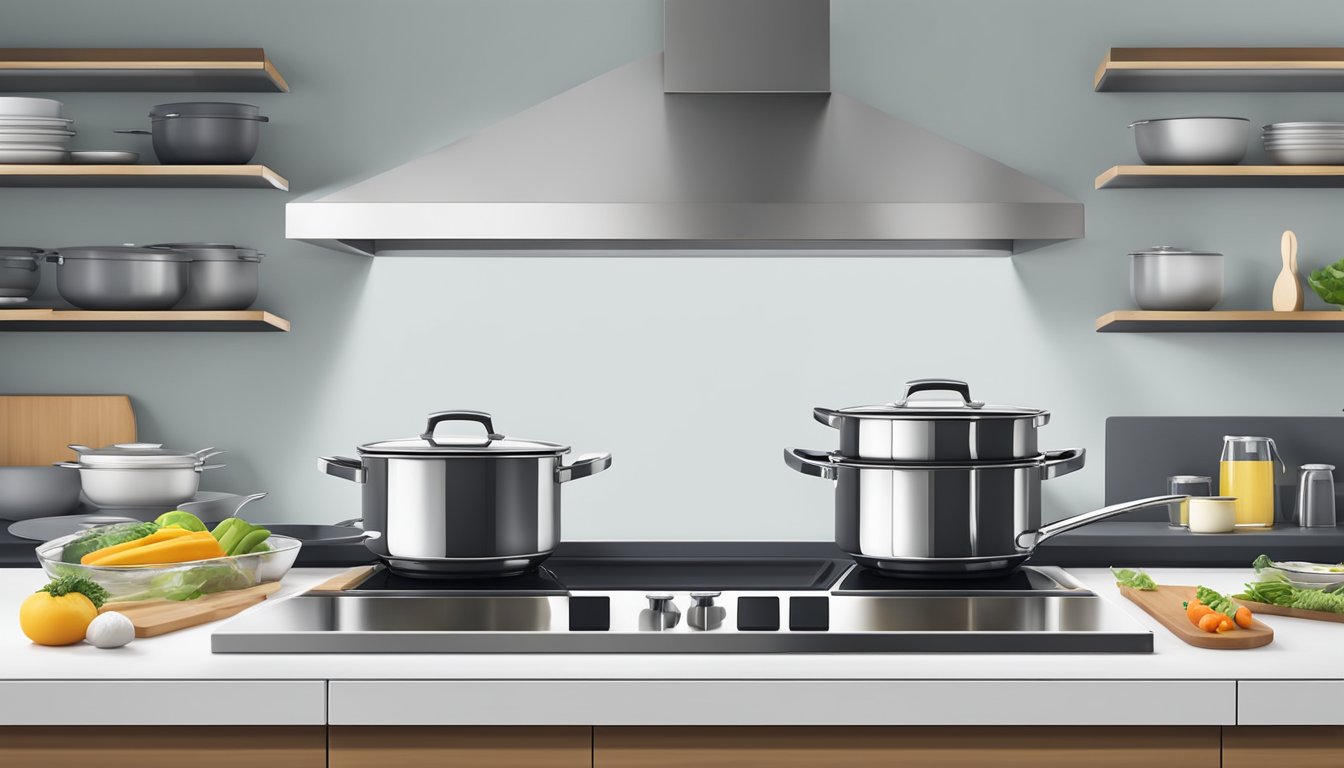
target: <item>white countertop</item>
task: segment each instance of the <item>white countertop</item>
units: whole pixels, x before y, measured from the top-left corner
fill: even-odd
[[[63,717],[110,724],[146,721],[129,692],[217,691],[223,698],[244,697],[250,706],[158,713],[156,722],[256,722],[418,724],[698,723],[1061,723],[1174,722],[1231,724],[1254,715],[1255,722],[1344,723],[1344,625],[1272,616],[1261,618],[1275,629],[1275,642],[1263,648],[1239,651],[1202,650],[1184,644],[1118,593],[1108,572],[1096,568],[1069,571],[1087,586],[1155,633],[1153,654],[480,655],[418,654],[309,655],[211,654],[209,624],[108,651],[86,645],[52,648],[33,645],[18,631],[18,603],[46,581],[40,570],[0,570],[0,616],[7,616],[0,640],[0,724],[40,724],[47,716],[20,703],[34,696],[62,701]],[[1154,579],[1163,584],[1202,584],[1234,593],[1252,576],[1249,569],[1215,570],[1149,569]],[[120,713],[108,710],[106,697],[83,713],[69,711],[80,690],[119,685],[126,704]],[[296,595],[341,569],[294,570],[270,602]],[[1283,695],[1320,697],[1326,710],[1287,715],[1264,703]]]

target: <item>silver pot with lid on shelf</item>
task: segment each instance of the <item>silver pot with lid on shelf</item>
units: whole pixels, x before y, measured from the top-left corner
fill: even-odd
[[[362,485],[362,517],[365,530],[382,534],[365,545],[394,571],[411,576],[436,577],[513,575],[534,568],[551,555],[560,538],[560,495],[562,483],[592,475],[611,467],[611,453],[582,455],[569,465],[561,462],[571,447],[557,443],[508,437],[496,432],[491,415],[479,411],[459,410],[430,414],[424,433],[416,437],[368,443],[358,447],[359,458],[322,456],[318,466],[327,473]],[[484,429],[484,434],[439,434],[440,424],[475,423]]]
[[[114,507],[164,507],[165,511],[194,497],[198,489],[200,472],[224,466],[206,464],[207,460],[222,453],[208,448],[193,453],[163,448],[159,443],[126,443],[96,449],[81,445],[68,446],[77,453],[77,462],[59,462],[54,466],[78,469],[83,492],[89,501],[101,508]]]
[[[1165,245],[1129,252],[1131,293],[1135,304],[1141,309],[1151,311],[1203,311],[1213,309],[1222,298],[1224,287],[1224,257],[1222,253],[1196,250]]]
[[[191,256],[172,250],[139,247],[127,244],[116,246],[90,246],[63,248],[49,254],[46,259],[57,264],[57,290],[63,299],[80,309],[144,311],[172,309],[186,293],[190,277]]]
[[[164,243],[146,246],[149,248],[184,254],[190,258],[189,279],[184,295],[174,308],[181,310],[241,310],[249,308],[257,298],[259,287],[259,266],[264,255],[250,247],[230,244],[210,243]]]

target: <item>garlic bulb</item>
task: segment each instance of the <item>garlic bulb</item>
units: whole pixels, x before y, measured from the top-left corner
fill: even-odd
[[[86,641],[99,648],[106,649],[116,648],[126,645],[134,638],[135,628],[131,620],[124,615],[113,611],[99,614],[89,625],[86,631]]]

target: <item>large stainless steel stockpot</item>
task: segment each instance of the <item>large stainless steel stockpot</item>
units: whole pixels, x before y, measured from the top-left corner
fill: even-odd
[[[822,452],[786,448],[784,461],[798,472],[835,481],[836,543],[862,565],[896,576],[986,576],[1013,570],[1030,558],[1037,544],[1064,531],[1133,510],[1180,500],[1182,496],[1162,496],[1109,507],[1042,526],[1040,520],[1040,481],[1072,472],[1084,466],[1085,452],[1081,449],[1050,452],[1031,459],[1011,462],[956,464],[902,464],[853,461]]]
[[[610,453],[581,456],[572,464],[561,464],[561,457],[571,451],[568,445],[506,437],[495,432],[491,415],[475,411],[445,411],[430,415],[425,432],[418,437],[365,444],[358,448],[360,458],[321,457],[319,467],[329,474],[362,484],[362,516],[365,530],[380,532],[382,537],[365,541],[367,547],[396,571],[410,575],[437,576],[510,575],[525,571],[545,561],[560,540],[560,485],[607,469],[612,461]],[[486,429],[486,436],[436,435],[436,428],[444,422],[476,422]]]
[[[907,382],[902,398],[894,403],[838,409],[814,408],[814,419],[840,431],[838,455],[849,458],[880,461],[923,462],[1003,461],[1028,459],[1038,456],[1037,429],[1049,423],[1050,413],[1041,409],[987,404],[973,400],[967,382],[949,379],[921,379]],[[956,399],[929,400],[911,398],[920,392],[951,392],[957,395]]]

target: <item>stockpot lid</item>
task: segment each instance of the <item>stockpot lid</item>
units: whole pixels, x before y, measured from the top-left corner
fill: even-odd
[[[48,261],[59,261],[63,259],[93,259],[97,260],[187,262],[192,260],[189,255],[172,250],[148,248],[131,245],[121,245],[119,246],[89,246],[62,248],[48,256]]]
[[[972,399],[968,384],[963,381],[948,379],[920,379],[907,382],[901,400],[891,403],[834,409],[836,413],[852,417],[894,420],[912,419],[1015,419],[1048,415],[1047,411],[1035,408],[986,404]],[[956,394],[955,398],[923,399],[910,399],[913,394],[932,391],[949,392]]]
[[[210,243],[161,243],[144,246],[151,249],[177,251],[184,253],[194,261],[250,261],[259,262],[263,256],[254,248],[232,244]]]
[[[363,455],[400,456],[476,456],[557,456],[570,452],[569,446],[548,442],[506,437],[495,431],[491,415],[484,412],[465,410],[435,412],[429,415],[425,432],[417,437],[375,442],[359,446],[358,451]],[[485,435],[434,434],[441,423],[454,422],[473,422],[485,427]]]
[[[78,445],[68,446],[79,455],[79,463],[83,466],[94,468],[171,468],[194,467],[203,463],[204,459],[199,453],[191,453],[163,448],[161,444],[143,443],[127,443],[92,449]]]
[[[1209,256],[1215,256],[1220,257],[1224,254],[1217,252],[1198,251],[1190,249],[1165,245],[1148,247],[1147,249],[1130,252],[1128,256],[1149,256],[1172,255]]]

